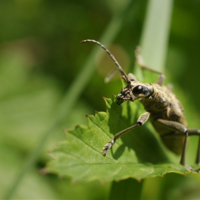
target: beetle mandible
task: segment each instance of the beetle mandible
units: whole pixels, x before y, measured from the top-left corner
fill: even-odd
[[[165,78],[164,74],[149,67],[145,64],[140,53],[139,47],[138,46],[135,52],[136,58],[136,62],[143,70],[147,70],[159,74],[158,79],[156,83],[143,83],[138,81],[134,75],[130,73],[127,75],[119,64],[115,58],[106,47],[99,42],[95,40],[88,39],[81,42],[83,43],[88,42],[92,42],[97,44],[103,48],[110,56],[118,67],[106,78],[107,82],[111,79],[114,74],[118,71],[122,74],[122,78],[124,79],[127,84],[127,86],[117,95],[118,105],[128,100],[132,101],[139,100],[143,105],[146,111],[146,112],[142,114],[134,125],[116,134],[103,148],[103,154],[106,155],[116,140],[130,130],[143,125],[148,119],[150,119],[155,129],[160,135],[162,140],[167,147],[176,154],[181,154],[180,164],[184,166],[187,170],[196,172],[200,172],[200,169],[195,169],[185,164],[186,148],[188,140],[188,136],[196,135],[200,136],[200,131],[199,129],[191,129],[187,128],[187,122],[185,116],[183,107],[180,102],[172,91],[171,92],[172,86],[166,87],[164,85]],[[199,143],[198,147],[196,163],[200,166],[200,154],[200,137],[199,138]]]

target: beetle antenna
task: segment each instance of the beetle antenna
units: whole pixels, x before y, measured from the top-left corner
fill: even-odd
[[[126,82],[129,83],[130,83],[130,81],[127,75],[122,68],[118,62],[108,49],[102,44],[99,42],[95,40],[90,39],[86,39],[86,40],[81,41],[81,43],[92,42],[97,44],[103,48],[109,55],[115,63],[117,65],[118,69],[118,71],[120,71],[122,75],[125,79]],[[115,73],[117,71],[116,69]]]

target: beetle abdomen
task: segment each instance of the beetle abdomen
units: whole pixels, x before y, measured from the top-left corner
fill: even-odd
[[[177,134],[174,132],[170,133],[173,135],[163,135],[161,137],[163,142],[169,150],[170,150],[176,154],[179,155],[182,153],[184,143],[185,139],[185,137],[184,136],[180,136],[174,135],[172,134]]]

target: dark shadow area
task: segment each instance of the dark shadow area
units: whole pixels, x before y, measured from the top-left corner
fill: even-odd
[[[119,159],[123,154],[124,151],[126,146],[127,145],[123,144],[122,145],[121,144],[115,153],[114,154],[112,147],[111,149],[112,155],[115,160]]]
[[[135,152],[139,162],[143,163],[148,162],[155,164],[158,163],[169,162],[169,160],[161,145],[157,139],[153,132],[152,132],[147,128],[146,124],[150,122],[148,122],[144,125],[136,128],[128,132],[120,138],[123,142],[123,144],[114,152],[112,151],[113,158],[117,160],[118,159],[122,156],[124,151],[127,146],[128,148],[129,149],[133,149]],[[133,107],[131,104],[137,103],[135,102],[125,102],[122,110],[122,106],[118,106],[115,101],[109,110],[110,112],[109,125],[111,133],[115,134],[135,124],[139,116],[138,112],[141,106],[135,109],[135,112],[133,112]],[[120,113],[120,115],[117,114]]]

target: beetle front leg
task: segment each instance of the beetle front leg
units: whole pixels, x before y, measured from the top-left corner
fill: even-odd
[[[106,154],[107,154],[109,150],[116,141],[116,140],[127,132],[133,129],[134,128],[139,127],[137,126],[142,126],[148,119],[150,115],[150,113],[148,112],[146,112],[142,114],[138,119],[136,124],[118,133],[103,147],[103,155],[106,156]]]
[[[110,72],[106,77],[104,81],[105,81],[105,83],[111,82],[110,81],[118,71],[119,72],[121,71],[117,68],[116,68]],[[134,79],[134,81],[137,80],[135,76],[131,73],[130,72],[127,76],[129,80],[133,81]],[[123,75],[122,78],[124,78]]]
[[[104,81],[106,83],[110,82],[110,81],[114,76],[117,72],[120,72],[119,68],[116,68],[110,72],[106,77]]]

